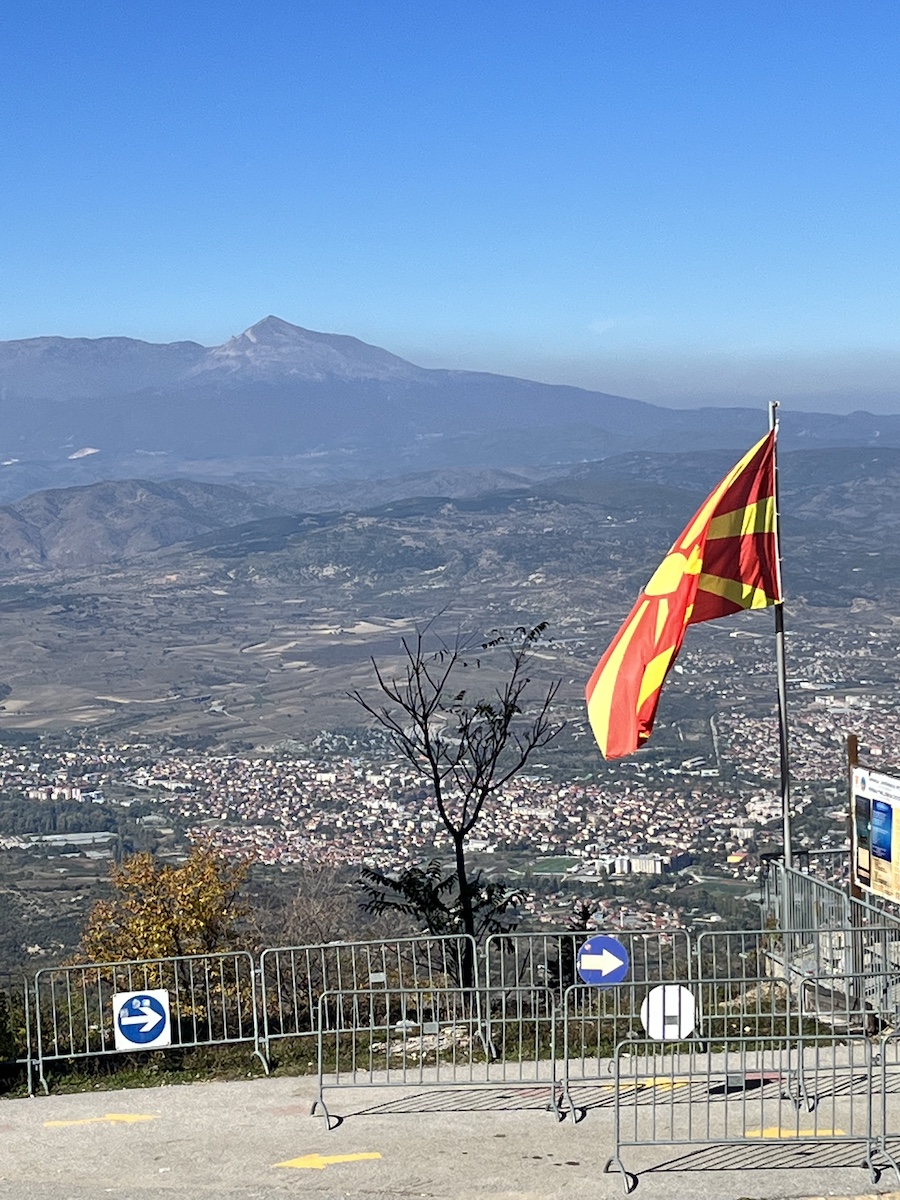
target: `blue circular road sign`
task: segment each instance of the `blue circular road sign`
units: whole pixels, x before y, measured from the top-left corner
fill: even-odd
[[[137,993],[128,998],[119,1010],[117,1019],[121,1035],[128,1041],[137,1045],[142,1045],[157,1040],[165,1029],[168,1018],[168,1014],[162,1002],[154,995]]]
[[[610,986],[620,983],[627,977],[630,967],[629,956],[623,945],[616,939],[608,935],[596,935],[588,940],[579,950],[576,964],[579,977],[587,984],[602,987]]]

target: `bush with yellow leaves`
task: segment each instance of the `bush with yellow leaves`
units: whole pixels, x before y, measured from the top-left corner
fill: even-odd
[[[80,961],[96,963],[176,957],[232,950],[241,947],[240,922],[247,912],[238,897],[250,864],[227,860],[209,844],[196,844],[187,859],[178,865],[160,864],[150,853],[138,853],[111,870],[112,898],[97,901],[89,915],[81,938]]]

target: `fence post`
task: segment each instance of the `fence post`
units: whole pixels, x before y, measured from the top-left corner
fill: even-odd
[[[849,830],[850,854],[851,858],[849,876],[851,960],[852,985],[854,996],[860,1004],[863,1000],[863,990],[861,982],[864,968],[862,937],[863,911],[864,894],[857,878],[856,863],[854,856],[855,833],[854,826],[856,818],[854,807],[853,776],[854,769],[859,765],[858,736],[850,732],[847,737],[847,772],[850,826]]]

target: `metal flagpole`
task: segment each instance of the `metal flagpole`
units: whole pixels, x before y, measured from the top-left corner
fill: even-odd
[[[785,649],[784,604],[783,599],[774,605],[775,621],[777,685],[779,729],[781,803],[782,807],[784,867],[788,869],[792,868],[792,852],[790,792],[789,753],[787,713],[787,683]],[[770,429],[775,431],[775,493],[774,497],[775,511],[776,566],[779,595],[783,596],[781,569],[781,535],[777,455],[778,417],[779,402],[773,400],[769,407]]]

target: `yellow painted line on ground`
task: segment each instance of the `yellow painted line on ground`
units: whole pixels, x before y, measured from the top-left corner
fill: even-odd
[[[828,1200],[900,1200],[900,1192],[894,1191],[882,1193],[867,1193],[861,1194],[857,1193],[852,1196],[837,1196],[829,1197]],[[827,1198],[820,1196],[800,1198],[803,1200],[825,1200]]]
[[[791,1129],[776,1127],[768,1127],[761,1130],[746,1130],[746,1136],[768,1139],[811,1138],[838,1137],[846,1136],[842,1129]]]
[[[157,1115],[127,1114],[105,1114],[104,1116],[77,1119],[44,1121],[44,1127],[55,1127],[78,1126],[100,1123],[118,1123],[129,1124],[158,1119]]]
[[[365,1160],[381,1159],[382,1155],[377,1152],[364,1152],[352,1154],[325,1156],[315,1153],[278,1163],[273,1166],[278,1167],[304,1169],[325,1169],[328,1165]]]

